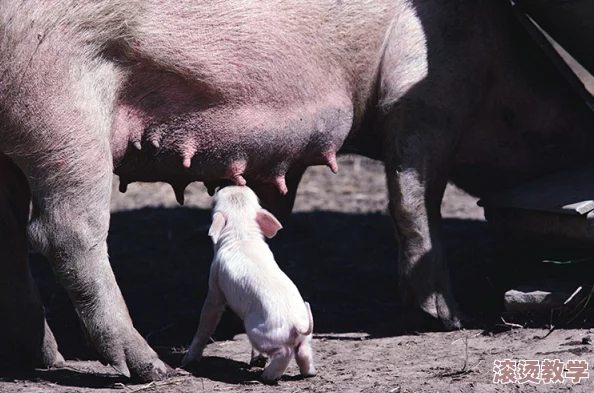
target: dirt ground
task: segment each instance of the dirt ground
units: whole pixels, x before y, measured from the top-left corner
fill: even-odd
[[[17,373],[0,372],[0,393],[97,392],[241,392],[530,392],[561,391],[592,392],[593,378],[574,386],[570,383],[547,385],[493,384],[493,360],[498,359],[585,359],[594,365],[589,337],[594,336],[594,326],[588,318],[581,316],[572,328],[556,329],[547,337],[549,325],[533,319],[522,322],[524,329],[502,323],[502,293],[520,278],[501,271],[495,242],[476,200],[453,187],[448,187],[443,205],[444,229],[456,296],[465,312],[472,318],[471,329],[455,332],[418,332],[408,328],[410,316],[401,308],[397,288],[396,245],[390,220],[386,212],[387,200],[381,164],[358,157],[340,159],[340,173],[334,176],[327,168],[311,168],[306,174],[297,197],[295,213],[284,223],[285,227],[270,243],[279,264],[298,286],[304,298],[311,303],[315,321],[314,345],[319,375],[310,379],[300,379],[294,363],[277,386],[266,386],[257,381],[260,369],[248,369],[249,345],[239,320],[229,312],[225,314],[200,366],[191,373],[183,371],[167,380],[150,384],[134,384],[92,359],[69,300],[52,275],[48,265],[39,254],[31,250],[31,264],[46,306],[49,323],[69,364],[65,369]],[[208,272],[212,251],[208,235],[210,198],[201,185],[192,185],[186,192],[186,207],[177,206],[171,188],[161,184],[132,184],[126,194],[120,194],[114,181],[113,210],[109,243],[112,264],[136,327],[169,365],[177,367],[197,326],[200,309],[206,293]]]

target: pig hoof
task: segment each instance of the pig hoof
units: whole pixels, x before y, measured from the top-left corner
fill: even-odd
[[[445,329],[449,331],[458,330],[462,329],[462,323],[461,319],[457,316],[452,316],[454,317],[441,319]]]
[[[450,331],[462,329],[462,325],[459,313],[453,315],[445,316],[441,315],[435,316],[421,308],[412,306],[407,306],[403,312],[405,319],[403,325],[404,330],[408,332],[417,332]]]
[[[144,380],[156,381],[165,379],[174,374],[174,369],[169,366],[165,363],[159,360],[158,364],[154,364],[150,370],[144,375],[138,374],[138,378]]]
[[[121,374],[136,381],[143,382],[148,382],[165,379],[173,373],[173,369],[160,360],[158,356],[142,338],[138,333],[134,332],[132,336],[127,340],[123,342],[115,342],[103,341],[96,347],[97,353],[101,359],[109,364]]]
[[[152,364],[136,365],[132,368],[128,372],[132,380],[142,382],[146,382],[157,381],[165,379],[174,373],[173,369],[159,359],[156,359]]]
[[[261,354],[255,357],[250,360],[250,367],[256,367],[261,368],[265,367],[268,359],[267,358],[267,357]]]
[[[261,375],[260,379],[263,383],[268,384],[275,384],[282,376],[282,372],[280,373],[276,370],[272,370],[269,365],[269,368],[265,369]]]
[[[410,297],[403,297],[410,308],[416,308],[418,312],[413,312],[413,319],[416,319],[415,324],[419,328],[423,330],[445,330],[447,331],[458,330],[462,328],[462,318],[455,301],[451,296],[449,297],[438,291],[433,291],[431,295],[422,300],[417,299],[417,303]]]
[[[467,319],[457,308],[456,304],[451,305],[452,303],[445,302],[443,298],[438,298],[437,309],[439,318],[443,324],[445,329],[449,331],[462,329],[462,322]]]
[[[266,376],[265,377],[264,372],[261,377],[261,381],[263,384],[270,385],[276,385],[280,379],[280,376]]]
[[[40,349],[29,351],[21,350],[20,354],[15,352],[2,353],[0,356],[0,368],[11,368],[29,370],[34,368],[47,369],[55,369],[65,367],[66,363],[63,357],[57,349],[44,347]]]
[[[40,362],[42,367],[49,368],[60,368],[65,367],[66,363],[63,357],[58,350],[57,344],[53,334],[46,321],[45,326],[44,339],[43,341]]]
[[[66,366],[66,362],[62,355],[57,350],[49,352],[46,352],[44,347],[44,350],[42,354],[41,367],[49,369],[52,368],[62,368]]]
[[[45,326],[38,330],[31,326],[22,326],[16,335],[14,330],[6,332],[1,329],[6,326],[0,326],[0,368],[30,369],[37,368],[47,369],[64,367],[66,363],[63,357],[58,350],[58,347],[53,334],[46,322]],[[8,320],[5,325],[9,325],[12,321],[16,325],[22,322]],[[35,314],[24,315],[27,317],[36,318]]]
[[[442,321],[446,330],[458,330],[464,328],[464,327],[469,328],[474,324],[472,319],[464,313],[458,310],[452,317],[448,318],[442,318]]]

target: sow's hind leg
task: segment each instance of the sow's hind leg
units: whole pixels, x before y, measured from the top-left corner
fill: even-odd
[[[22,367],[26,368],[39,367],[45,368],[62,366],[64,361],[58,350],[54,337],[45,320],[44,311],[39,294],[32,278],[28,263],[27,225],[30,199],[28,184],[20,169],[5,156],[0,153],[0,314],[2,318],[0,325],[0,367]]]
[[[60,283],[67,291],[73,303],[87,337],[101,359],[110,364],[124,375],[132,375],[146,381],[165,377],[170,369],[158,357],[133,326],[125,303],[109,263],[106,242],[109,227],[112,168],[110,141],[111,114],[117,90],[115,70],[111,64],[103,60],[92,61],[86,58],[78,58],[59,42],[53,42],[44,48],[69,54],[50,53],[55,60],[52,64],[52,78],[45,78],[47,64],[37,56],[30,63],[30,77],[21,83],[20,100],[11,105],[12,127],[3,148],[23,171],[29,182],[33,209],[28,231],[30,241],[49,260]]]

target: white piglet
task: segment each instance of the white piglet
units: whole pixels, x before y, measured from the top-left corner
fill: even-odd
[[[219,190],[214,198],[213,219],[209,232],[214,244],[215,255],[211,266],[208,295],[203,307],[198,328],[188,352],[182,362],[183,366],[202,359],[203,351],[218,323],[226,304],[243,320],[246,332],[252,345],[252,363],[261,358],[260,353],[269,356],[271,361],[262,374],[262,380],[270,382],[279,380],[294,355],[302,376],[314,376],[316,372],[313,362],[313,355],[310,343],[313,329],[313,317],[308,303],[304,302],[296,286],[279,267],[263,236],[272,238],[282,226],[272,214],[260,206],[256,195],[250,188],[243,186],[228,186]]]

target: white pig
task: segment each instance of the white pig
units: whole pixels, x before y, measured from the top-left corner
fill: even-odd
[[[188,352],[182,362],[183,366],[202,359],[203,351],[218,323],[226,304],[244,321],[245,329],[252,346],[252,364],[264,354],[270,357],[271,361],[262,374],[262,381],[271,382],[280,379],[294,355],[302,375],[307,377],[316,375],[310,343],[313,329],[313,317],[308,303],[304,302],[296,286],[279,267],[263,236],[272,238],[282,226],[272,214],[260,206],[256,195],[250,188],[243,186],[228,186],[219,190],[214,199],[213,218],[209,233],[214,244],[215,255],[211,266],[208,295],[203,307],[198,328]]]

